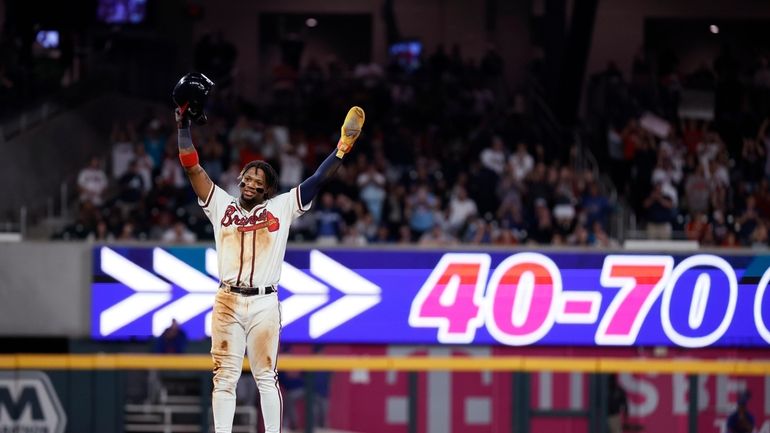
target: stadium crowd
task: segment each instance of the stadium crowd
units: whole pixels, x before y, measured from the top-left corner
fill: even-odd
[[[607,233],[613,206],[591,171],[574,169],[575,149],[554,147],[543,143],[522,95],[504,84],[502,59],[491,48],[477,64],[462,57],[456,46],[448,54],[440,47],[414,70],[398,65],[361,64],[351,68],[332,62],[325,71],[315,60],[298,72],[283,64],[274,70],[269,104],[258,107],[239,100],[232,87],[217,87],[209,109],[209,124],[192,128],[203,166],[213,180],[231,194],[238,195],[237,176],[241,167],[252,159],[266,159],[279,173],[279,190],[285,191],[301,182],[333,148],[340,121],[350,104],[364,106],[368,114],[364,135],[335,178],[326,184],[309,214],[294,223],[293,240],[328,244],[411,243],[440,246],[458,243],[510,245],[524,243],[611,246],[614,242]],[[124,240],[151,239],[174,243],[213,239],[210,225],[198,208],[177,158],[176,134],[171,109],[166,113],[149,113],[143,118],[114,124],[110,157],[95,156],[78,176],[79,202],[76,220],[56,236],[64,239]]]
[[[702,245],[731,247],[738,246],[768,247],[768,226],[770,220],[770,69],[767,56],[760,53],[753,59],[741,58],[726,46],[710,66],[705,64],[693,71],[680,71],[676,56],[660,56],[654,68],[642,51],[634,58],[631,78],[627,81],[613,64],[592,78],[590,108],[594,121],[605,128],[608,166],[615,184],[639,220],[645,223],[647,237],[667,240],[677,233]],[[681,103],[687,96],[699,92],[713,95],[714,103],[694,110]]]
[[[226,73],[216,72],[222,83],[211,102],[209,124],[193,130],[203,165],[215,182],[236,196],[238,169],[252,159],[265,159],[277,168],[281,192],[301,182],[333,148],[340,117],[351,104],[364,106],[368,114],[365,132],[352,155],[316,200],[313,211],[295,223],[292,240],[330,244],[415,243],[438,246],[459,243],[511,245],[538,244],[614,246],[616,242],[608,235],[610,219],[617,206],[604,191],[595,172],[575,168],[578,149],[570,143],[554,145],[545,141],[523,93],[504,82],[502,60],[491,48],[477,64],[463,57],[455,46],[448,54],[440,47],[415,69],[398,65],[361,64],[351,68],[332,62],[325,69],[312,60],[299,72],[284,64],[274,68],[268,103],[258,106],[239,100]],[[686,73],[679,70],[676,60],[650,62],[642,51],[635,57],[630,78],[626,80],[614,64],[589,79],[585,124],[602,132],[594,147],[612,179],[625,206],[630,208],[650,239],[685,237],[709,246],[769,246],[770,199],[770,66],[762,54],[747,64],[726,48],[711,65]],[[109,160],[94,158],[78,177],[80,200],[77,220],[56,235],[63,238],[144,239],[178,242],[212,239],[211,227],[198,208],[176,156],[176,136],[169,113],[149,113],[133,122],[115,123]],[[693,114],[680,110],[685,93],[695,90],[714,94],[713,115]]]

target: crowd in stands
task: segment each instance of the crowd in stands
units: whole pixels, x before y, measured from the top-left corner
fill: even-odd
[[[327,182],[313,203],[313,210],[293,223],[292,240],[326,244],[417,243],[436,247],[460,243],[493,245],[536,244],[589,245],[608,248],[616,243],[608,234],[613,204],[604,192],[594,172],[574,169],[575,148],[556,148],[545,144],[521,94],[503,80],[503,63],[491,48],[477,63],[462,57],[457,47],[446,53],[439,47],[419,68],[408,70],[398,65],[361,64],[350,68],[331,62],[326,69],[313,60],[297,72],[284,65],[275,69],[269,105],[256,106],[239,100],[231,89],[218,87],[210,103],[208,124],[191,130],[202,164],[213,181],[235,196],[239,195],[237,177],[242,166],[253,159],[266,159],[278,170],[280,191],[286,191],[310,175],[335,146],[340,123],[351,104],[364,107],[368,116],[363,135],[334,178]],[[64,239],[123,240],[149,239],[167,242],[207,241],[213,238],[212,227],[199,208],[178,159],[172,109],[114,125],[110,157],[96,156],[77,177],[80,194],[76,221],[56,235]]]
[[[768,230],[770,221],[770,69],[767,56],[761,54],[751,61],[737,57],[727,46],[714,61],[712,66],[703,65],[694,71],[680,71],[675,60],[653,67],[642,52],[635,57],[630,79],[626,79],[613,64],[591,79],[589,105],[594,121],[606,130],[607,160],[615,184],[645,229],[648,237],[656,239],[686,238],[707,246],[739,246],[768,247]],[[695,92],[713,95],[714,105],[705,104],[698,110],[683,109],[682,99]]]
[[[301,182],[333,148],[340,119],[349,105],[357,104],[367,108],[367,128],[354,153],[318,196],[313,212],[294,223],[293,240],[358,245],[380,242],[417,243],[440,246],[461,243],[512,245],[522,243],[613,246],[608,230],[614,205],[603,191],[594,172],[574,169],[574,148],[545,146],[521,95],[503,81],[500,57],[490,50],[477,65],[461,56],[456,48],[448,55],[440,48],[416,70],[372,64],[349,67],[333,62],[325,70],[314,60],[298,72],[283,65],[275,69],[270,104],[259,108],[239,101],[231,92],[220,90],[211,105],[211,123],[194,131],[194,139],[209,176],[235,196],[239,168],[252,159],[267,159],[277,169],[282,192]],[[643,53],[636,55],[629,80],[612,64],[589,83],[588,122],[600,125],[606,130],[604,164],[620,194],[650,238],[684,237],[711,246],[767,246],[770,215],[770,67],[764,55],[745,66],[727,49],[712,64],[685,75],[672,64],[653,66]],[[77,179],[81,191],[78,221],[59,234],[64,238],[141,239],[181,242],[212,239],[212,230],[200,211],[176,157],[175,133],[169,114],[153,113],[135,122],[114,125],[108,177],[96,157]],[[714,94],[713,115],[679,113],[683,95],[691,89]]]

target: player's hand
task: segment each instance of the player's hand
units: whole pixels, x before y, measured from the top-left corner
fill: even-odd
[[[178,129],[190,128],[190,120],[188,115],[186,112],[183,114],[178,106],[174,111],[176,124]]]
[[[361,132],[365,118],[365,114],[363,109],[357,106],[353,106],[348,112],[341,128],[341,136],[337,146],[337,150],[336,157],[341,158],[352,150],[354,144]]]

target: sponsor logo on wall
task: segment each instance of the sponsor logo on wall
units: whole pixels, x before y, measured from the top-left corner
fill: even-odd
[[[0,433],[64,433],[67,419],[58,397],[48,377],[45,373],[33,371],[26,371],[6,372],[0,371]]]

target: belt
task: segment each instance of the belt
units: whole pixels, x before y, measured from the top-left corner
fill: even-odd
[[[221,288],[230,293],[239,294],[243,296],[266,295],[271,294],[278,291],[276,285],[271,285],[259,287],[238,287],[229,285],[225,283],[220,283],[220,288]]]

